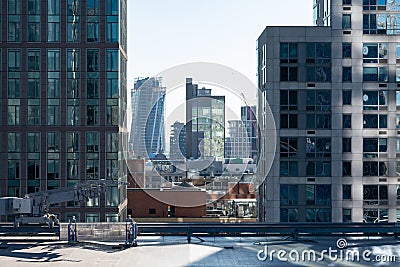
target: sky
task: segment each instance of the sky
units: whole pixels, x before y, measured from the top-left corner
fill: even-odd
[[[312,0],[128,0],[128,88],[133,88],[134,78],[153,76],[160,72],[177,65],[194,62],[209,62],[223,64],[240,72],[256,83],[257,62],[256,51],[256,41],[266,26],[312,25]]]
[[[244,75],[253,83],[255,89],[257,82],[257,63],[256,42],[266,26],[311,26],[313,22],[313,0],[127,0],[128,8],[128,75],[127,82],[128,90],[133,88],[135,78],[154,77],[159,73],[182,64],[198,62],[218,63],[233,69]],[[167,87],[165,118],[166,149],[169,142],[169,126],[176,120],[185,121],[184,110],[185,96],[181,92],[185,88],[181,87],[172,92]],[[222,93],[226,98],[226,121],[240,119],[240,107],[245,105],[242,98],[236,94]],[[256,93],[246,96],[248,105],[256,105]],[[219,89],[213,87],[213,95]],[[130,112],[128,112],[128,121],[130,122]],[[182,77],[182,86],[186,78]]]

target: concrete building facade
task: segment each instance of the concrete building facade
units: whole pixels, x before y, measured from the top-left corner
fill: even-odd
[[[400,16],[400,1],[385,0],[373,1],[351,0],[314,1],[314,20],[317,27],[267,27],[258,40],[258,79],[260,91],[259,98],[259,117],[262,147],[267,143],[265,124],[267,118],[265,106],[268,101],[275,120],[278,138],[275,155],[271,169],[267,171],[265,154],[261,155],[258,169],[260,177],[266,179],[259,190],[259,220],[271,222],[400,222],[400,171],[400,134],[398,130],[400,103],[400,29],[396,21]]]
[[[1,2],[1,33],[0,37],[1,81],[0,175],[1,179],[0,196],[21,197],[28,193],[66,187],[92,180],[103,179],[125,181],[127,170],[123,146],[128,140],[125,117],[127,96],[126,90],[127,32],[127,0],[6,0]],[[67,221],[74,216],[80,221],[94,222],[124,220],[126,216],[126,187],[113,184],[100,199],[94,199],[86,203],[69,202],[50,207],[50,211],[59,215],[61,221]],[[12,221],[13,217],[9,216],[8,220]]]

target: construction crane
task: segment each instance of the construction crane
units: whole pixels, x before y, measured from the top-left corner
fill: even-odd
[[[14,197],[4,197],[0,198],[0,215],[17,215],[14,223],[16,228],[21,224],[47,224],[51,229],[54,225],[59,223],[57,216],[49,213],[49,205],[70,201],[87,202],[89,199],[98,197],[106,191],[106,187],[110,185],[120,184],[122,182],[105,180],[96,180],[84,183],[65,188],[61,188],[29,194],[22,198]]]

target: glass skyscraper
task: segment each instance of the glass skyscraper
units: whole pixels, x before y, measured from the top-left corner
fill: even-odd
[[[6,0],[1,2],[1,81],[1,137],[0,172],[1,180],[0,195],[22,197],[27,193],[65,187],[91,180],[105,179],[110,180],[126,181],[126,166],[124,150],[127,144],[126,113],[127,90],[126,89],[127,36],[126,20],[127,0]],[[126,213],[126,191],[125,186],[110,183],[105,196],[82,203],[67,202],[50,208],[50,212],[58,214],[62,221],[67,221],[74,216],[80,221],[94,222],[124,220]]]
[[[165,110],[165,100],[166,88],[162,86],[162,78],[158,77],[159,78],[150,78],[138,79],[135,83],[134,88],[131,92],[132,100],[132,121],[130,141],[134,156],[147,159],[149,158],[153,158],[156,154],[164,152],[165,140],[164,118]]]

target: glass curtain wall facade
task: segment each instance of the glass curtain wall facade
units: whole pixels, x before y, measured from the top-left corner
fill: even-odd
[[[165,144],[164,113],[165,115],[165,100],[166,88],[162,86],[162,78],[158,77],[159,78],[150,78],[138,79],[135,83],[134,88],[131,92],[132,108],[132,122],[130,140],[130,149],[133,150],[133,156],[148,159],[159,153],[163,153]]]
[[[126,0],[6,0],[1,2],[2,18],[0,41],[2,45],[0,58],[2,62],[1,81],[1,144],[0,165],[1,181],[0,196],[22,197],[27,193],[42,191],[70,186],[90,180],[108,179],[122,181],[126,181],[125,145],[127,141],[126,120],[125,116],[127,95],[126,90],[126,16],[127,9]],[[124,220],[126,216],[126,191],[123,186],[110,183],[110,187],[103,197],[84,203],[61,203],[50,208],[50,212],[58,214],[62,222],[75,216],[81,222],[90,221]],[[12,221],[13,217],[1,219]]]
[[[400,15],[400,1],[342,0],[321,1],[315,0],[314,5],[315,24],[322,27],[267,27],[258,39],[259,75],[259,119],[261,130],[261,145],[266,144],[265,125],[266,115],[263,108],[268,100],[276,123],[278,137],[275,155],[271,169],[267,171],[265,155],[260,157],[259,175],[266,180],[260,188],[259,220],[274,222],[400,222],[400,215],[399,140],[400,104],[399,53],[398,30],[395,22]]]
[[[224,158],[225,148],[225,96],[211,96],[211,89],[203,88],[199,89],[197,84],[193,84],[191,78],[187,78],[186,83],[186,159],[213,158]]]

